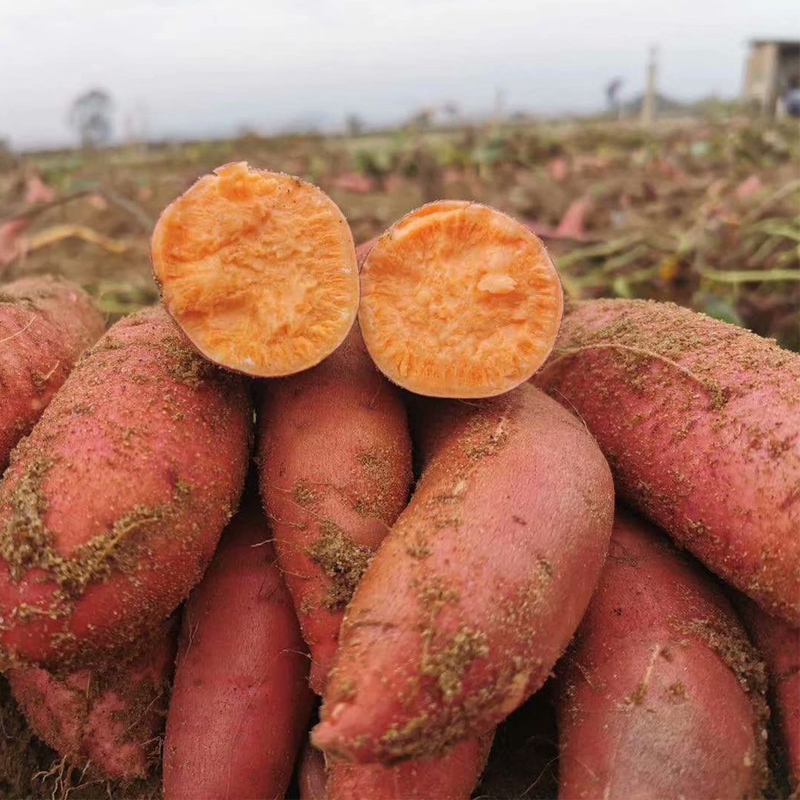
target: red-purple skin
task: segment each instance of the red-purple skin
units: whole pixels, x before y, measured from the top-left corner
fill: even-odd
[[[673,304],[639,300],[593,300],[573,304],[566,315],[553,353],[533,380],[587,424],[608,459],[619,495],[638,509],[727,582],[753,598],[769,612],[800,628],[800,356],[749,332]]]
[[[315,368],[277,381],[265,382],[258,424],[259,483],[263,506],[272,523],[276,550],[312,658],[310,684],[321,695],[336,655],[341,623],[349,596],[336,583],[335,569],[315,559],[315,547],[326,536],[341,536],[362,553],[364,563],[378,547],[407,502],[411,481],[411,446],[406,411],[399,390],[378,372],[368,355],[358,330],[354,328],[339,349]],[[347,583],[354,584],[356,576],[349,576]]]
[[[165,800],[238,800],[242,798],[284,798],[308,723],[314,696],[307,684],[308,658],[290,597],[276,562],[269,527],[263,515],[253,501],[232,521],[206,574],[186,603],[164,746],[163,784]]]
[[[760,798],[766,775],[766,716],[764,669],[731,607],[714,582],[695,564],[676,552],[666,536],[625,511],[618,511],[608,559],[598,587],[566,657],[555,667],[560,689],[557,705],[559,732],[559,800],[655,800],[659,798]]]
[[[28,278],[0,286],[0,427],[0,475],[6,467],[12,450],[22,437],[28,434],[68,375],[81,353],[101,336],[105,326],[103,317],[87,294],[78,286],[68,281],[44,278]]]
[[[245,382],[204,362],[163,309],[155,308],[135,314],[115,324],[79,362],[30,435],[16,447],[0,489],[0,657],[9,667],[30,661],[52,667],[103,666],[167,618],[202,577],[224,527],[238,505],[246,474],[252,434],[252,408]]]
[[[325,694],[321,720],[311,740],[331,757],[389,763],[441,754],[449,745],[487,733],[542,685],[579,624],[605,559],[613,516],[613,486],[608,466],[586,428],[560,406],[528,384],[494,400],[475,403],[421,400],[414,414],[418,445],[425,467],[413,497],[377,553],[349,605],[342,628],[338,658]]]
[[[87,769],[87,774],[123,781],[145,778],[159,758],[159,736],[163,727],[176,648],[178,627],[174,620],[168,620],[153,639],[141,644],[139,654],[101,673],[83,669],[63,675],[55,674],[35,665],[10,671],[8,677],[15,698],[37,736],[78,769]]]
[[[322,753],[308,744],[304,749],[301,756],[298,777],[300,800],[327,800],[325,759]]]
[[[370,797],[382,800],[469,800],[485,766],[491,747],[493,732],[480,738],[458,743],[445,754],[429,759],[412,760],[393,765],[351,763],[332,759],[327,768],[326,800],[365,800]]]

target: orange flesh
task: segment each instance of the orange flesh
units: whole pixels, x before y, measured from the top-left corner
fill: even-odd
[[[563,297],[559,277],[540,240],[524,226],[499,211],[475,203],[446,201],[423,206],[402,219],[377,241],[362,264],[359,321],[365,343],[375,363],[388,378],[408,390],[428,396],[466,398],[488,397],[506,392],[530,378],[547,357],[555,341],[563,312]]]
[[[162,212],[152,238],[152,254],[155,276],[160,284],[165,307],[204,356],[221,365],[253,376],[270,377],[292,374],[315,365],[337,348],[352,327],[358,305],[358,276],[354,244],[348,224],[337,206],[318,188],[291,176],[250,169],[244,162],[223,166],[201,179]]]

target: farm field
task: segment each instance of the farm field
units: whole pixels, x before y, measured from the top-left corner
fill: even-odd
[[[7,156],[0,169],[0,265],[2,279],[45,273],[63,274],[85,285],[112,319],[156,300],[149,264],[149,233],[161,209],[204,173],[226,162],[245,160],[252,165],[295,174],[320,185],[343,208],[358,244],[381,232],[406,211],[437,198],[472,199],[495,206],[530,224],[546,243],[560,271],[567,294],[573,298],[611,296],[668,299],[745,326],[794,350],[800,349],[800,138],[796,123],[767,127],[739,118],[668,120],[649,132],[630,122],[524,124],[440,131],[403,130],[349,137],[292,136],[270,139],[251,135],[231,140],[128,147],[94,152],[71,151]]]

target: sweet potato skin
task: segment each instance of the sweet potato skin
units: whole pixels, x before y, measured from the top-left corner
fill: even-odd
[[[18,662],[96,667],[169,616],[201,576],[242,491],[249,452],[252,412],[246,388],[240,379],[217,370],[196,354],[164,311],[151,308],[117,323],[76,367],[29,437],[18,444],[0,489],[0,616],[6,621],[0,630],[0,654],[9,665]]]
[[[739,595],[736,601],[736,606],[750,634],[765,660],[770,688],[771,707],[776,716],[782,737],[793,792],[800,794],[800,630],[791,627],[783,621],[767,614],[754,603]]]
[[[671,304],[646,301],[604,300],[576,303],[566,316],[554,352],[533,381],[585,420],[610,462],[620,494],[725,580],[758,601],[768,611],[800,626],[800,448],[800,357],[746,331]]]
[[[308,661],[291,601],[276,562],[266,521],[253,501],[232,521],[202,582],[194,589],[185,607],[174,685],[168,715],[164,754],[163,786],[165,800],[195,800],[227,798],[283,798],[290,780],[296,756],[308,724],[313,696],[307,684]]]
[[[766,775],[766,716],[764,669],[731,607],[708,576],[673,549],[666,536],[621,509],[617,514],[609,556],[597,590],[568,653],[556,668],[560,690],[557,706],[559,726],[559,799],[622,798],[629,800],[666,797],[753,798],[760,796]]]
[[[332,760],[327,767],[326,800],[364,800],[368,798],[379,798],[383,800],[469,800],[485,766],[493,737],[491,733],[478,738],[465,741],[455,745],[446,753],[433,759],[413,760],[393,765],[351,763],[339,760]]]
[[[11,450],[23,436],[28,434],[56,391],[60,388],[81,353],[100,337],[104,329],[104,320],[86,293],[78,286],[68,281],[42,278],[18,280],[0,287],[0,346],[2,354],[0,361],[0,474],[6,468]]]
[[[380,237],[376,236],[360,244],[356,248],[356,258],[359,268],[364,260]]]
[[[371,563],[345,615],[337,663],[324,696],[321,722],[311,740],[329,754],[356,760],[389,762],[437,755],[452,743],[488,732],[542,684],[580,621],[605,558],[613,514],[613,486],[608,466],[586,429],[560,406],[529,385],[484,403],[422,402],[414,417],[425,467],[414,496]]]
[[[313,689],[321,694],[334,659],[343,612],[370,558],[406,504],[411,480],[411,447],[406,412],[398,389],[386,380],[372,364],[357,330],[353,330],[338,351],[312,370],[266,385],[259,415],[259,480],[264,509],[271,521],[279,563],[287,581],[312,658],[310,681]]]
[[[145,777],[159,757],[159,732],[164,720],[177,640],[177,620],[167,620],[155,636],[137,645],[131,658],[100,673],[83,669],[63,675],[55,674],[34,665],[10,671],[9,678],[14,696],[36,735],[73,765],[101,777],[126,781]]]
[[[302,754],[300,764],[298,777],[300,800],[327,800],[326,781],[327,780],[324,756],[320,751],[307,744]]]

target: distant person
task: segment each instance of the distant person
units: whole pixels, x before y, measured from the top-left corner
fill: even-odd
[[[610,113],[615,117],[619,117],[621,109],[619,99],[619,92],[622,86],[623,81],[619,78],[615,78],[606,86],[606,97]]]
[[[783,102],[786,114],[791,117],[800,117],[800,81],[796,78],[790,82],[789,88],[783,96]]]

